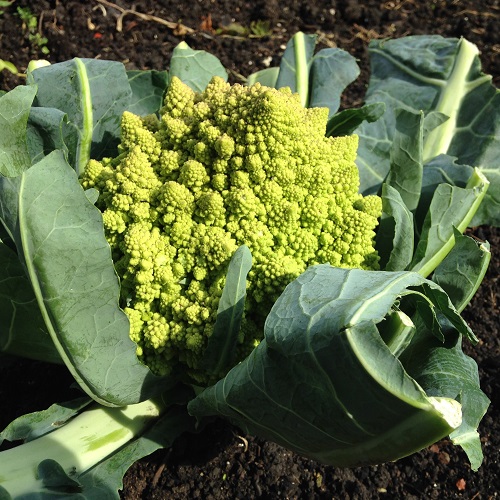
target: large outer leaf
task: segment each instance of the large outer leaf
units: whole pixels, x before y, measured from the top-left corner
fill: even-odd
[[[280,68],[278,67],[271,67],[269,68],[265,68],[254,73],[253,73],[247,77],[246,84],[249,86],[251,86],[257,82],[264,86],[276,88],[277,79],[279,74]]]
[[[31,73],[33,80],[38,86],[38,90],[35,105],[39,107],[54,108],[67,114],[67,123],[64,129],[64,141],[68,150],[68,159],[70,164],[80,174],[90,158],[98,159],[116,154],[116,147],[119,141],[119,131],[121,116],[131,103],[132,93],[124,66],[121,62],[75,58],[69,61],[39,68]]]
[[[6,500],[12,497],[33,500],[61,498],[90,499],[119,499],[118,490],[123,488],[122,478],[127,469],[136,461],[160,448],[169,448],[182,432],[196,432],[201,430],[195,419],[187,414],[186,402],[193,397],[193,390],[185,386],[176,386],[158,398],[122,408],[105,408],[91,403],[90,398],[83,398],[52,406],[46,410],[28,414],[15,419],[0,435],[0,440],[5,439],[9,441],[27,439],[27,443],[10,449],[0,454],[0,499]]]
[[[120,499],[119,490],[123,489],[123,477],[125,473],[135,462],[161,448],[170,448],[178,437],[185,432],[196,432],[200,430],[197,426],[195,420],[187,412],[185,405],[181,406],[172,405],[160,418],[156,420],[153,427],[144,434],[125,446],[78,478],[83,488],[85,499],[94,500]]]
[[[226,377],[200,394],[187,408],[194,416],[222,415],[248,431],[266,437],[298,452],[337,466],[353,466],[394,460],[420,449],[450,432],[452,428],[418,384],[407,375],[399,361],[384,344],[375,325],[389,312],[399,296],[411,292],[408,287],[424,285],[433,292],[427,298],[463,332],[468,329],[449,301],[443,302],[445,295],[437,286],[415,273],[400,272],[396,273],[336,269],[325,264],[311,268],[289,285],[274,306],[266,322],[264,340],[245,361],[233,368]],[[449,414],[454,406],[448,399],[441,403],[449,406],[444,413]]]
[[[465,188],[469,180],[474,173],[474,169],[467,165],[460,165],[456,163],[456,159],[447,155],[440,155],[425,165],[420,196],[419,205],[415,214],[416,218],[416,226],[421,229],[423,222],[430,207],[434,193],[439,185],[445,183],[454,186]]]
[[[327,137],[332,136],[336,137],[346,135],[351,135],[354,131],[364,121],[373,122],[379,119],[385,111],[385,103],[373,103],[357,108],[346,109],[335,114],[328,121],[325,134]]]
[[[13,236],[19,253],[23,259],[41,311],[50,334],[62,358],[83,390],[100,403],[120,406],[142,401],[161,388],[156,386],[159,380],[135,357],[136,345],[129,339],[129,324],[126,315],[118,307],[119,283],[112,264],[110,248],[104,236],[101,213],[89,202],[74,172],[66,162],[62,152],[55,151],[18,177],[0,179],[0,217]]]
[[[442,113],[450,118],[429,132],[424,139],[424,163],[441,154],[448,154],[458,158],[458,162],[480,168],[490,181],[492,185],[480,211],[473,222],[500,225],[500,92],[491,85],[491,77],[481,74],[477,48],[463,39],[445,39],[439,36],[415,36],[392,40],[373,41],[370,45],[372,75],[366,99],[367,103],[383,101],[387,107],[384,118],[374,123],[363,123],[356,131],[360,137],[358,164],[361,175],[361,189],[364,193],[377,191],[389,169],[389,152],[395,128],[395,109],[400,108],[416,112],[423,111],[426,115],[432,112]]]

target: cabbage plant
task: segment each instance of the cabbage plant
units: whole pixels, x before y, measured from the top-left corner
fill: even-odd
[[[157,114],[171,79],[175,76],[195,90],[203,90],[213,76],[228,77],[217,58],[181,43],[173,52],[169,71],[127,71],[120,62],[78,59],[30,70],[26,84],[0,96],[0,349],[7,354],[65,364],[83,393],[81,398],[16,418],[0,435],[0,439],[26,443],[0,453],[0,498],[117,498],[123,475],[132,463],[157,449],[169,446],[183,432],[197,432],[216,415],[244,429],[327,464],[349,467],[397,460],[448,436],[464,449],[475,471],[483,460],[477,428],[490,403],[480,388],[476,363],[462,351],[462,343],[479,341],[460,315],[478,288],[489,264],[489,245],[462,234],[473,224],[498,225],[500,194],[499,92],[481,71],[477,48],[466,40],[424,35],[370,43],[372,75],[363,107],[339,111],[341,93],[360,73],[354,58],[340,48],[315,51],[315,37],[298,33],[290,40],[280,65],[251,75],[248,81],[278,88],[288,86],[300,95],[303,106],[329,108],[327,136],[358,134],[360,142],[357,162],[363,194],[379,193],[384,209],[375,241],[382,270],[341,269],[325,264],[313,266],[291,282],[273,305],[263,328],[263,340],[222,378],[205,387],[169,376],[156,376],[136,357],[136,345],[130,340],[128,319],[118,305],[120,287],[93,190],[83,190],[77,177],[89,160],[117,155],[120,119],[125,110],[141,115]],[[248,250],[241,246],[229,264],[218,318],[224,325],[207,346],[208,366],[224,364],[239,332],[235,321],[245,296],[245,277],[252,263]]]

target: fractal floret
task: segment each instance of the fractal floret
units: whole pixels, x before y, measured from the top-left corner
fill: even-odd
[[[324,108],[303,108],[298,97],[287,88],[277,90],[256,84],[250,87],[229,84],[215,76],[203,92],[196,93],[174,76],[170,84],[160,116],[139,117],[127,112],[122,117],[122,137],[119,157],[89,162],[82,179],[84,188],[96,187],[100,194],[97,205],[102,210],[106,236],[112,248],[115,265],[121,279],[122,305],[130,320],[132,339],[137,343],[139,356],[155,373],[168,374],[182,366],[195,378],[202,379],[200,366],[208,339],[212,333],[229,261],[238,247],[244,244],[251,249],[253,265],[247,279],[247,303],[240,338],[240,354],[245,355],[259,339],[265,317],[285,286],[312,265],[325,262],[338,267],[377,269],[378,260],[373,241],[375,228],[381,212],[381,200],[375,196],[362,197],[358,192],[359,176],[355,161],[358,140],[356,136],[325,138],[328,110]]]

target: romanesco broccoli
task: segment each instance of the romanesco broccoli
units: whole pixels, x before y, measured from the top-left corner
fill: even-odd
[[[358,192],[359,181],[356,163],[357,136],[326,138],[327,108],[302,108],[298,97],[288,89],[275,90],[256,84],[251,87],[231,85],[214,76],[204,92],[196,93],[174,76],[169,87],[159,120],[154,116],[141,118],[126,111],[122,119],[122,139],[118,158],[89,162],[82,179],[84,188],[95,187],[100,191],[98,206],[102,211],[106,234],[112,248],[116,269],[122,280],[122,304],[131,322],[131,338],[137,343],[139,356],[158,374],[170,374],[181,363],[195,379],[203,380],[200,362],[214,323],[229,260],[239,245],[246,244],[252,252],[253,266],[248,276],[247,305],[242,331],[240,353],[245,355],[261,335],[263,319],[286,285],[313,264],[324,263],[342,267],[376,268],[379,261],[373,245],[374,229],[381,212],[381,200],[375,196],[362,197]]]

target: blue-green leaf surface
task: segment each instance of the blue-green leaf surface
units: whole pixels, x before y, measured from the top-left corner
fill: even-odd
[[[381,259],[380,262],[381,269],[388,271],[398,271],[405,270],[410,263],[413,257],[414,245],[414,230],[413,217],[411,213],[401,197],[400,193],[394,188],[384,183],[382,187],[382,205],[383,215],[380,221],[376,236],[376,247]]]
[[[127,110],[138,115],[142,116],[158,112],[163,103],[163,97],[168,84],[168,73],[165,71],[143,70],[134,70],[132,71],[127,71],[127,74],[132,92],[131,102]]]
[[[385,103],[371,103],[358,108],[346,109],[335,114],[328,121],[325,134],[327,137],[332,136],[340,136],[352,134],[360,124],[364,121],[371,123],[379,119],[385,111]]]
[[[359,68],[354,57],[347,52],[337,48],[322,49],[315,55],[314,51],[316,42],[316,35],[307,35],[299,31],[289,40],[281,61],[276,81],[273,86],[277,88],[286,87],[299,94],[304,107],[328,107],[330,119],[339,109],[341,95],[345,88],[356,79],[359,74]]]
[[[301,101],[304,107],[308,106],[310,95],[310,83],[309,79],[310,73],[310,67],[313,58],[317,35],[307,35],[301,32],[297,32],[287,43],[286,48],[280,63],[279,72],[276,83],[276,88],[289,87],[294,93],[298,93],[301,97]]]
[[[467,306],[479,287],[486,273],[491,257],[490,246],[488,242],[481,242],[467,236],[462,235],[455,229],[455,245],[452,250],[436,269],[433,274],[432,280],[445,290],[456,308],[461,311]]]
[[[246,279],[252,264],[252,258],[249,248],[244,245],[237,249],[229,264],[225,283],[218,307],[216,323],[204,354],[204,369],[213,374],[225,373],[233,364],[244,311],[246,292]]]
[[[465,188],[469,180],[474,173],[474,169],[467,165],[461,165],[457,164],[456,159],[447,155],[439,155],[424,166],[423,176],[419,203],[416,213],[416,226],[421,229],[423,222],[428,211],[433,197],[438,185],[444,183],[462,188]]]
[[[53,431],[64,424],[92,402],[91,398],[84,397],[58,404],[51,405],[48,409],[23,415],[17,418],[8,425],[0,434],[0,445],[3,440],[7,440],[11,442],[20,440],[27,442]]]
[[[491,187],[473,223],[500,225],[500,91],[491,85],[491,77],[481,73],[477,47],[463,39],[446,39],[439,36],[412,36],[399,39],[371,41],[370,50],[372,73],[366,99],[367,103],[384,102],[388,108],[382,119],[374,123],[363,123],[356,131],[360,137],[359,153],[357,162],[361,172],[361,189],[364,193],[377,191],[389,169],[389,155],[395,128],[395,110],[401,108],[416,112],[423,111],[426,116],[430,113],[445,115],[448,119],[428,122],[423,151],[424,164],[441,154],[447,154],[457,158],[458,163],[478,167],[491,183]]]
[[[385,182],[396,189],[399,193],[409,211],[415,211],[418,205],[422,185],[423,167],[423,113],[415,113],[402,109],[397,109],[396,114],[395,130],[392,147],[390,153],[390,167],[387,178]]]
[[[310,75],[310,93],[308,107],[327,107],[329,110],[329,119],[339,110],[341,96],[346,87],[355,80],[359,75],[360,71],[355,58],[346,51],[338,48],[327,48],[319,51],[314,57],[311,64]]]
[[[461,232],[465,231],[481,203],[489,186],[485,178],[476,171],[465,188],[444,184],[439,184],[435,191],[425,219],[423,225],[420,238],[412,261],[409,269],[420,273],[424,276],[428,276],[439,264],[453,247],[454,243],[454,231],[456,227]]]
[[[480,439],[477,430],[478,426],[488,407],[489,401],[485,394],[481,391],[477,365],[474,360],[463,353],[461,346],[461,336],[454,334],[448,335],[445,344],[441,344],[435,336],[424,327],[421,323],[417,322],[416,334],[407,350],[403,354],[401,358],[406,370],[424,389],[429,395],[442,396],[456,399],[462,404],[462,424],[449,435],[454,443],[461,446],[467,454],[473,470],[477,470],[481,464],[483,458]]]
[[[0,174],[6,176],[16,176],[29,167],[31,163],[28,151],[25,131],[31,106],[36,92],[36,87],[32,86],[19,86],[10,92],[0,97],[0,128],[2,132],[0,135]]]
[[[67,113],[55,108],[32,107],[30,112],[26,137],[29,151],[32,163],[36,163],[56,149],[63,150],[68,157],[69,152],[65,138],[67,122]]]
[[[202,92],[213,77],[218,76],[227,81],[227,72],[218,59],[213,55],[205,51],[191,49],[184,41],[177,45],[173,51],[170,63],[170,78],[176,76],[184,83],[197,92]]]
[[[390,311],[401,295],[436,291],[438,287],[415,273],[399,272],[395,273],[337,269],[327,265],[313,266],[288,286],[273,307],[265,325],[265,338],[249,357],[230,371],[226,377],[203,392],[187,406],[190,413],[198,417],[213,415],[224,416],[247,431],[275,441],[300,453],[337,466],[353,466],[394,460],[424,447],[453,430],[418,384],[410,377],[379,335],[376,326]],[[468,329],[449,301],[443,303],[444,291],[426,298],[430,308],[436,308],[464,331]],[[428,288],[417,292],[411,288],[423,284]]]
[[[51,362],[61,363],[62,361],[58,352],[54,345],[46,327],[30,282],[17,254],[4,243],[0,242],[0,351],[19,356]]]
[[[68,161],[77,173],[81,173],[90,158],[99,159],[105,156],[112,156],[116,154],[116,148],[119,141],[121,116],[131,103],[132,93],[124,66],[121,62],[90,59],[75,58],[71,60],[39,68],[32,72],[32,77],[38,88],[35,105],[39,107],[54,108],[67,114],[67,122],[64,128],[64,141],[68,151]]]
[[[81,488],[79,483],[73,479],[69,477],[59,463],[52,459],[46,459],[39,463],[37,470],[37,474],[43,485],[43,487],[50,491],[54,497],[61,495],[67,496],[74,493],[79,493]]]
[[[269,68],[266,68],[251,74],[247,78],[246,85],[250,86],[257,82],[264,86],[267,86],[272,88],[276,88],[276,84],[280,69],[277,67],[273,67]]]
[[[118,306],[119,284],[112,262],[110,248],[105,238],[101,214],[88,200],[78,181],[76,174],[67,163],[62,152],[55,151],[17,178],[0,179],[0,217],[13,235],[18,251],[25,265],[47,328],[63,360],[79,384],[89,395],[102,404],[122,406],[147,399],[152,393],[161,390],[159,378],[154,376],[136,357],[136,345],[129,339],[129,320]]]

